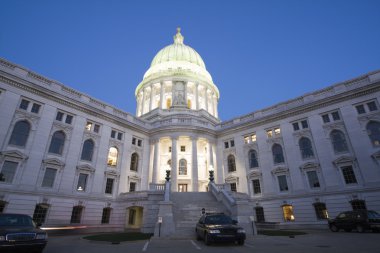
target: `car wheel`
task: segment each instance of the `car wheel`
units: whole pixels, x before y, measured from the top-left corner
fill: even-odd
[[[351,232],[353,230],[351,229],[344,229],[345,232]]]
[[[239,240],[238,241],[238,245],[244,245],[245,240],[241,239]]]
[[[206,245],[211,245],[211,243],[209,235],[206,233],[205,232],[204,241]]]
[[[365,231],[364,227],[361,225],[357,225],[356,228],[357,232],[362,233]]]
[[[333,232],[338,232],[339,230],[339,228],[335,225],[333,224],[329,226],[330,230]]]

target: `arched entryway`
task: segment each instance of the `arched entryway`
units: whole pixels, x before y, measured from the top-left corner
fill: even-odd
[[[128,229],[141,229],[143,222],[143,207],[136,206],[132,206],[132,207],[127,208],[126,219],[125,227]]]

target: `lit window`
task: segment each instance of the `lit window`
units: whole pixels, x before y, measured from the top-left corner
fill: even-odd
[[[267,136],[268,138],[272,138],[273,134],[272,135],[272,130],[267,130]]]
[[[108,160],[107,165],[112,166],[116,166],[117,164],[118,151],[117,148],[113,147],[112,146],[109,150],[108,156]]]
[[[91,122],[87,122],[85,129],[88,131],[91,131],[92,125],[92,123]]]
[[[252,142],[256,142],[257,138],[256,140],[256,134],[253,134],[251,137]]]
[[[244,142],[245,144],[249,143],[250,139],[250,138],[251,137],[248,136],[244,137]]]
[[[171,106],[171,100],[169,97],[166,101],[166,107],[168,110]]]
[[[328,219],[329,216],[328,215],[327,209],[325,203],[322,203],[318,202],[313,204],[317,218],[317,219],[321,220],[324,219]]]
[[[274,131],[275,136],[276,136],[280,135],[281,131],[280,132],[280,128],[275,128]]]
[[[294,221],[295,219],[293,211],[293,209],[292,205],[284,205],[282,206],[284,218],[285,221]]]

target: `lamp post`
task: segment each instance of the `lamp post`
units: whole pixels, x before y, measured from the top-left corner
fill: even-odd
[[[209,168],[209,178],[210,182],[213,182],[214,180],[214,169],[212,165],[210,165]]]
[[[166,177],[165,178],[168,183],[170,179],[170,175],[171,167],[170,165],[167,165],[166,173]]]

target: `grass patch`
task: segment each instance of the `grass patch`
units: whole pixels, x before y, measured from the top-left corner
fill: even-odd
[[[262,235],[273,236],[287,236],[304,235],[308,233],[300,231],[282,230],[260,230],[259,229],[258,234]]]
[[[118,242],[128,241],[145,240],[150,238],[153,234],[147,234],[135,232],[130,232],[128,233],[107,233],[95,235],[87,236],[83,237],[83,239],[91,240],[96,241],[104,241],[113,243]]]

